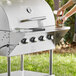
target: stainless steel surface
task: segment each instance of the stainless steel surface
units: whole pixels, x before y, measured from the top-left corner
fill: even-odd
[[[6,13],[5,13],[3,8],[0,6],[0,30],[10,30],[8,19]]]
[[[50,50],[49,54],[50,54],[49,60],[50,58],[49,62],[50,66],[49,64],[49,75],[52,75],[53,71],[53,61],[52,63],[53,57],[53,50]]]
[[[10,32],[6,31],[0,31],[0,35],[1,33],[0,38],[0,44],[1,42],[0,47],[2,47],[1,49],[0,50],[0,55],[3,56],[12,56],[24,54],[36,52],[45,50],[54,49],[55,46],[53,42],[51,41],[53,40],[49,40],[46,38],[49,33],[50,35],[54,36],[54,40],[56,44],[59,43],[60,40],[66,33],[70,28],[69,27],[57,28],[56,28],[53,26],[49,27],[44,27],[44,29],[35,29],[34,31],[30,32],[26,31],[28,32],[23,31],[21,32],[18,31],[18,32],[13,31],[15,32],[8,31]],[[31,43],[30,40],[33,36],[34,37],[36,38],[36,42],[35,43]],[[23,38],[26,38],[27,45],[26,43],[25,45],[21,43],[21,41]],[[44,36],[45,41],[44,39],[44,41],[40,41],[38,38],[41,36]],[[7,44],[11,45],[8,47],[4,47],[2,46],[7,45],[9,45]],[[26,52],[25,50],[26,48]],[[42,45],[43,44],[45,45]],[[40,46],[41,45],[43,46]]]
[[[24,69],[24,57],[25,56],[21,55],[21,71],[25,70]]]
[[[55,28],[55,20],[54,15],[51,8],[47,3],[45,0],[0,0],[0,56],[4,56],[8,57],[8,74],[4,73],[6,74],[0,74],[0,76],[55,76],[53,75],[52,74],[52,51],[53,53],[52,49],[54,49],[56,44],[58,44],[60,40],[70,28],[69,27]],[[24,67],[24,63],[23,56],[24,54],[28,54],[37,52],[47,50],[49,50],[50,48],[50,67],[47,69],[51,70],[49,72],[50,75],[42,73],[32,72],[27,71],[23,71]],[[11,72],[11,61],[10,57],[13,56],[18,56],[16,55],[21,55],[21,71]]]
[[[11,72],[11,76],[56,76],[54,75],[49,75],[45,73],[41,73],[28,71],[14,71],[16,72]],[[3,73],[5,74],[0,74],[0,76],[7,76],[7,73]]]
[[[9,57],[7,58],[8,62],[8,69],[7,67],[8,72],[8,76],[11,76],[11,58]]]
[[[0,11],[2,15],[0,15],[1,21],[1,22],[3,26],[3,30],[14,30],[16,28],[33,28],[31,27],[35,28],[39,26],[38,22],[40,19],[43,25],[44,26],[55,25],[55,21],[53,13],[51,9],[45,0],[31,0],[33,1],[29,0],[23,0],[23,2],[19,1],[18,2],[14,0],[14,1],[9,0],[12,2],[11,5],[8,5],[6,2],[4,3],[0,6],[1,10]],[[30,19],[33,21],[24,22],[22,23],[19,21],[24,20],[28,20],[26,19]],[[32,11],[30,12],[32,13],[28,13],[27,9]],[[8,26],[6,27],[10,29],[8,29],[4,28],[4,26],[5,28],[7,24]],[[7,23],[5,24],[4,25],[4,21],[7,21]],[[47,19],[43,20],[45,19],[40,17],[44,17]],[[1,31],[2,29],[2,28],[0,28]],[[36,22],[35,20],[36,18]]]
[[[68,31],[69,30],[61,30],[60,32],[60,30],[54,33],[54,42],[56,46],[65,35]]]

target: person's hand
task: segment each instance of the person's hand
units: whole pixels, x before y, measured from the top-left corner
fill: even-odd
[[[64,23],[67,19],[67,17],[65,16],[61,17],[60,16],[57,20],[57,22],[61,21],[60,25],[61,24]]]
[[[56,20],[56,28],[61,27],[63,27],[61,25],[63,24],[63,20],[59,18]]]
[[[59,17],[56,21],[56,27],[61,27],[59,25],[63,24],[67,19],[67,17],[65,16],[61,17]]]
[[[58,16],[62,15],[63,17],[65,9],[60,8],[57,13],[57,17]]]

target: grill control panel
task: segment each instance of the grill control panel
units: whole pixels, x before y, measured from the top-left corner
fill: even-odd
[[[55,45],[53,41],[52,36],[54,36],[54,33],[50,32],[40,31],[41,32],[37,31],[39,32],[31,32],[25,33],[22,39],[20,40],[19,45],[18,45],[14,48],[14,52],[11,53],[13,54],[11,55],[15,54],[13,55],[17,55],[14,53],[16,50],[18,56],[18,54],[23,54],[23,53],[27,54],[31,53],[38,52],[41,50],[42,51],[52,49],[56,48],[55,47]]]
[[[22,44],[34,43],[46,41],[51,40],[52,41],[53,40],[53,36],[55,36],[51,33],[44,33],[40,34],[42,33],[38,34],[40,33],[33,35],[34,34],[30,34],[28,37],[28,35],[24,37],[21,41]]]

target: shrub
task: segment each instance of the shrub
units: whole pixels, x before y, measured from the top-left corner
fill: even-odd
[[[52,0],[46,0],[46,1],[51,7],[53,11],[54,9],[54,1]]]

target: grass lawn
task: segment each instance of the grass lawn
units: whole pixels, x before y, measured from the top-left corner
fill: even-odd
[[[76,76],[76,54],[54,54],[53,57],[53,73],[57,76]],[[36,71],[40,72],[49,73],[49,54],[48,53],[39,55],[38,54],[36,55],[25,55],[24,62],[24,69],[27,70]],[[11,66],[12,71],[16,70],[20,70],[20,56],[16,56],[18,57],[13,57],[11,58],[12,68]],[[0,57],[0,73],[7,72],[7,58],[5,57]]]

